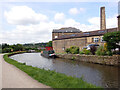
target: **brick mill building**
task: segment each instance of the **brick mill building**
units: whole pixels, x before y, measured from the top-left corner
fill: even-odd
[[[116,18],[118,18],[118,27],[116,28],[112,28],[106,29],[106,24],[105,11],[105,7],[101,7],[100,12],[101,16],[100,14],[100,30],[98,30],[87,32],[83,32],[78,29],[70,27],[66,28],[64,28],[53,30],[52,35],[53,44],[53,48],[56,53],[60,53],[65,52],[66,47],[67,48],[70,48],[71,46],[75,46],[79,47],[80,50],[84,47],[88,45],[89,44],[96,44],[103,45],[104,43],[103,39],[102,38],[104,34],[110,32],[114,32],[120,30],[120,15]]]

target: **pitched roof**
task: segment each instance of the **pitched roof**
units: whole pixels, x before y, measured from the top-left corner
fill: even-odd
[[[66,27],[68,28],[55,29],[54,29],[52,33],[78,33],[82,32],[78,29],[71,27]]]
[[[113,32],[117,31],[117,28],[112,28],[104,30],[99,30],[86,32],[82,32],[78,34],[67,35],[63,35],[57,38],[56,38],[52,40],[57,40],[66,39],[75,38],[86,37],[95,36],[99,36],[103,35],[108,32]]]

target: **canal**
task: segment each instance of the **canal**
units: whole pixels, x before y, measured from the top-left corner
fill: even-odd
[[[30,65],[34,67],[43,68],[47,70],[49,69],[50,70],[55,70],[56,72],[63,73],[67,75],[69,75],[75,77],[83,77],[84,80],[95,85],[105,87],[113,88],[117,88],[118,86],[118,71],[120,71],[120,68],[111,66],[107,66],[96,64],[87,63],[83,62],[78,62],[70,60],[62,59],[58,58],[54,59],[48,59],[41,56],[40,53],[25,53],[21,54],[17,54],[9,57],[17,61],[22,63],[26,63],[26,65]]]

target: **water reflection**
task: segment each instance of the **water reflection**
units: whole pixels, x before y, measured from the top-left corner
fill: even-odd
[[[95,64],[88,63],[82,62],[75,62],[71,60],[61,59],[60,58],[54,59],[48,59],[41,56],[40,53],[23,53],[25,54],[20,54],[9,57],[19,62],[25,63],[24,62],[28,65],[31,65],[35,67],[48,69],[53,70],[55,70],[57,72],[63,73],[67,75],[78,77],[78,78],[82,76],[84,77],[84,80],[90,83],[94,84],[98,86],[114,88],[114,87],[118,87],[118,69],[120,72],[120,68],[115,67],[111,66],[107,66]]]

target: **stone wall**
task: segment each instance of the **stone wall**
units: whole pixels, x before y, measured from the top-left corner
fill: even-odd
[[[57,40],[55,40],[53,42],[53,49],[55,52],[56,53],[61,53],[65,52],[66,47],[67,48],[70,48],[72,46],[76,46],[80,48],[81,50],[85,45],[86,47],[86,38],[73,38],[69,39]]]
[[[102,56],[90,55],[86,55],[72,54],[57,54],[58,57],[61,58],[73,60],[81,61],[91,63],[100,64],[107,65],[120,66],[120,55],[110,56]]]
[[[92,37],[87,37],[77,38],[65,39],[57,40],[53,40],[53,44],[52,42],[53,46],[53,50],[57,53],[61,53],[65,52],[66,47],[67,48],[70,48],[71,46],[75,46],[79,47],[80,50],[82,50],[82,48],[90,44],[96,44],[103,45],[104,43],[105,42],[101,42],[101,37],[103,36],[90,36]],[[94,42],[93,39],[94,38],[99,38],[99,41],[98,42]]]

